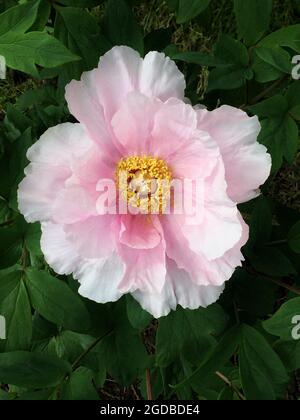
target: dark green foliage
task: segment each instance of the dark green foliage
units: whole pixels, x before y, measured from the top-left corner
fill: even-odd
[[[258,0],[231,0],[224,2],[205,0],[130,1],[122,0],[33,0],[19,3],[15,0],[4,0],[0,5],[0,55],[5,55],[9,79],[0,83],[0,313],[6,318],[6,340],[0,340],[0,399],[55,400],[99,399],[126,390],[126,396],[147,398],[146,373],[151,375],[154,398],[195,398],[212,400],[265,399],[300,398],[300,390],[290,391],[300,365],[300,281],[300,221],[299,206],[292,210],[270,193],[275,176],[288,177],[299,154],[300,81],[292,78],[292,57],[300,53],[300,26],[294,17],[300,14],[300,1]],[[66,83],[98,65],[99,57],[115,45],[129,45],[143,55],[153,49],[166,52],[186,75],[187,95],[193,104],[201,102],[210,109],[225,103],[238,107],[259,118],[262,126],[259,141],[267,147],[273,162],[271,178],[263,188],[261,196],[239,207],[250,229],[250,238],[243,250],[245,262],[228,282],[219,303],[193,311],[180,309],[157,321],[140,307],[130,295],[115,303],[102,305],[83,299],[77,292],[77,283],[70,277],[56,275],[45,263],[40,247],[40,224],[27,225],[17,209],[16,192],[27,164],[26,151],[48,127],[73,119],[69,114],[63,96]],[[143,15],[154,3],[170,16],[160,24],[152,27]],[[181,33],[193,34],[190,28],[203,35],[196,48],[188,49],[178,39]],[[287,23],[283,15],[274,19],[276,10],[283,4],[293,11],[293,18]],[[229,24],[220,25],[221,30],[211,34],[212,28],[226,13],[230,14]],[[6,97],[5,82],[17,85],[13,101]],[[202,49],[202,39],[212,39],[208,47]],[[217,3],[222,3],[221,14],[215,15]],[[210,15],[212,25],[206,23]]]

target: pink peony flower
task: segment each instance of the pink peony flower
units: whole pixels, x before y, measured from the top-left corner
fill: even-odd
[[[25,171],[26,176],[20,184],[18,194],[19,208],[28,222],[41,222],[42,230],[41,246],[47,262],[59,274],[73,274],[80,284],[79,294],[97,302],[104,303],[118,300],[123,294],[131,293],[143,308],[157,317],[166,315],[178,305],[191,309],[208,306],[218,299],[224,288],[224,284],[243,260],[241,249],[248,239],[248,229],[237,208],[237,204],[252,199],[259,194],[259,186],[264,183],[270,173],[271,159],[264,146],[257,142],[260,125],[258,119],[230,106],[223,106],[211,112],[188,105],[184,97],[185,84],[184,77],[173,62],[162,53],[151,52],[143,59],[133,50],[127,47],[115,47],[101,58],[98,68],[83,74],[80,81],[71,81],[66,88],[66,97],[70,111],[80,123],[65,123],[48,129],[28,151],[27,156],[30,162]],[[187,214],[164,213],[166,200],[173,208],[172,194],[168,194],[160,182],[163,178],[169,182],[175,179],[200,181],[202,186],[201,211],[196,214],[191,224]],[[102,200],[107,180],[116,181],[117,194],[106,209]],[[109,210],[122,201],[137,212],[122,214]],[[184,195],[194,203],[199,199],[192,188],[185,188]],[[145,214],[152,197],[157,206],[154,214]],[[130,174],[121,182],[117,180],[122,169]],[[137,200],[132,202],[128,200],[133,197]]]

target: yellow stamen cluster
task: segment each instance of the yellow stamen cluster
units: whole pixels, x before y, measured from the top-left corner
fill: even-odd
[[[129,205],[138,209],[142,212],[151,213],[162,213],[163,209],[167,206],[170,195],[170,186],[172,174],[168,166],[164,160],[150,156],[131,156],[126,158],[122,158],[117,165],[116,174],[118,188],[122,195]]]

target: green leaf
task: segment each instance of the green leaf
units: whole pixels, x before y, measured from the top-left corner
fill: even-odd
[[[263,322],[263,326],[266,331],[271,334],[279,337],[285,340],[293,340],[293,336],[292,332],[296,326],[295,319],[297,322],[296,317],[300,317],[300,297],[296,297],[283,304],[275,314],[269,319]]]
[[[38,77],[37,65],[48,68],[53,68],[66,63],[74,61],[79,59],[79,57],[70,52],[60,41],[44,32],[30,32],[25,34],[12,32],[10,31],[0,37],[0,54],[5,56],[7,66],[30,74],[35,77]]]
[[[245,73],[245,68],[239,68],[235,66],[222,66],[224,67],[219,67],[212,70],[209,75],[209,83],[207,91],[217,90],[215,89],[227,90],[236,89],[244,85],[246,80]]]
[[[30,31],[43,31],[45,28],[49,19],[51,11],[51,5],[48,0],[39,0],[39,5],[37,13],[37,17],[33,24],[30,28]]]
[[[290,85],[286,93],[286,98],[288,102],[289,108],[290,111],[296,107],[300,105],[300,80],[298,81],[296,81]]]
[[[176,14],[177,18],[176,19],[177,23],[181,24],[187,22],[196,17],[206,9],[210,3],[210,0],[179,0],[178,3],[176,10]]]
[[[110,318],[112,332],[101,340],[95,349],[103,365],[111,376],[124,386],[127,386],[133,383],[141,372],[144,372],[149,365],[149,359],[145,347],[142,342],[140,335],[130,324],[127,318],[126,300],[124,299],[109,308],[111,310],[107,314]]]
[[[15,267],[5,270],[0,271],[0,303],[8,297],[18,285],[21,280],[22,276],[22,272],[20,267],[15,266]]]
[[[285,73],[290,74],[292,70],[292,66],[290,54],[282,48],[278,46],[271,47],[259,46],[255,48],[255,52],[258,56],[261,59],[281,72]]]
[[[47,273],[45,272],[36,270],[31,268],[26,270],[26,277],[28,289],[32,305],[43,317],[50,321],[67,329],[83,332],[89,328],[89,316],[84,304],[79,297],[79,296],[72,292],[68,285]]]
[[[25,236],[25,245],[27,250],[32,254],[38,256],[43,256],[40,245],[41,233],[41,227],[39,223],[33,223],[35,224],[30,224],[27,229]]]
[[[289,108],[287,99],[284,96],[280,95],[276,95],[261,102],[256,105],[249,107],[249,109],[252,113],[257,115],[261,118],[272,117],[279,117],[286,114],[287,113]]]
[[[283,121],[282,128],[281,126],[282,140],[283,138],[282,147],[283,155],[289,164],[292,164],[297,154],[299,147],[299,131],[297,123],[290,116],[286,116]]]
[[[8,205],[7,201],[2,197],[0,197],[0,224],[5,223],[10,219],[11,215],[11,210]]]
[[[180,383],[172,387],[176,389],[180,388],[188,383],[192,383],[194,389],[199,389],[204,381],[211,375],[215,372],[221,369],[235,352],[237,348],[239,341],[240,336],[239,331],[239,327],[233,327],[225,333],[219,342],[205,359],[198,367],[193,373]]]
[[[40,1],[39,0],[35,1],[31,1],[27,3],[18,5],[14,7],[10,8],[0,15],[0,37],[6,33],[10,31],[21,33],[23,33],[31,27],[35,21],[37,16],[37,12],[39,5]]]
[[[275,347],[274,347],[276,351],[279,355],[281,359],[289,371],[294,371],[298,369],[300,369],[300,340],[294,340],[290,341],[279,340],[279,341],[275,343]]]
[[[64,5],[76,7],[85,8],[91,8],[99,5],[99,4],[103,3],[103,0],[58,0],[59,3]]]
[[[265,197],[261,197],[256,201],[254,209],[251,215],[250,228],[250,233],[249,240],[247,244],[247,249],[253,247],[256,243],[260,246],[265,243],[269,241],[271,236],[272,230],[272,212],[270,206],[269,200]]]
[[[297,52],[300,52],[300,23],[295,25],[288,26],[272,33],[261,40],[259,44],[260,46],[271,47],[281,46],[282,47],[288,47]],[[239,0],[242,1],[244,0]]]
[[[169,57],[173,60],[183,61],[187,63],[196,64],[203,66],[207,66],[208,67],[217,65],[217,63],[216,58],[208,54],[203,53],[199,52],[178,52],[176,51],[169,54]]]
[[[254,73],[255,79],[257,82],[262,83],[266,83],[277,80],[278,79],[283,76],[283,72],[274,67],[274,66],[259,58],[254,49],[253,52],[252,59],[252,63],[251,67]]]
[[[278,397],[282,397],[289,378],[284,367],[283,363],[262,335],[255,329],[247,325],[243,325],[241,333],[240,364],[240,371],[242,384],[245,395],[248,400],[274,400]]]
[[[248,274],[245,270],[241,269],[234,274],[232,287],[234,300],[236,302],[239,309],[257,317],[266,316],[273,312],[278,296],[278,286],[267,280],[261,277]]]
[[[91,70],[97,66],[100,56],[102,55],[111,48],[111,44],[100,33],[100,28],[96,20],[88,11],[73,7],[66,7],[62,8],[59,8],[55,23],[55,36],[71,51],[82,58],[82,60],[65,65],[63,71],[60,71],[60,76],[63,77],[63,84],[65,84],[73,78],[79,79],[83,71]]]
[[[300,221],[299,221],[291,228],[288,234],[288,241],[289,245],[294,252],[299,253],[300,253]]]
[[[273,3],[273,0],[234,0],[234,9],[237,22],[238,30],[238,35],[240,39],[244,39],[247,45],[254,45],[263,35],[267,31],[269,27]]]
[[[285,254],[278,249],[270,246],[259,247],[259,253],[250,257],[253,267],[260,273],[261,273],[276,277],[287,276],[295,273],[295,269],[291,262]]]
[[[220,334],[225,328],[228,320],[227,316],[219,305],[215,304],[210,306],[206,309],[202,308],[194,311],[181,309],[171,313],[166,317],[162,318],[159,322],[156,339],[156,363],[161,367],[165,367],[174,362],[182,355],[189,353],[196,354],[196,358],[200,359],[205,357],[206,353],[215,343],[211,336]],[[196,364],[200,361],[196,359],[194,362]]]
[[[247,48],[240,42],[228,35],[223,34],[219,38],[217,42],[214,47],[214,53],[215,57],[225,64],[233,64],[238,66],[247,67],[249,62],[249,58]]]
[[[258,104],[249,108],[253,113],[258,115],[262,120],[262,128],[258,140],[267,147],[272,156],[273,172],[277,171],[281,166],[283,157],[290,163],[292,163],[298,150],[299,146],[298,126],[289,114],[289,98],[281,95],[277,95],[265,100]]]
[[[141,330],[147,327],[150,323],[152,319],[152,315],[147,312],[148,311],[143,310],[136,300],[130,295],[127,295],[126,297],[127,311],[127,315],[130,322],[133,327],[137,329]]]
[[[136,21],[132,11],[124,0],[108,0],[103,21],[103,26],[104,34],[113,45],[126,45],[135,49],[142,55],[144,50],[143,36],[140,28]]]
[[[70,376],[67,381],[63,386],[61,399],[66,400],[98,400],[99,398],[94,386],[93,385],[93,374],[91,370],[84,367],[80,367],[74,372]]]
[[[219,89],[224,90],[236,89],[241,87],[245,84],[246,80],[250,80],[254,75],[251,69],[248,68],[249,60],[248,52],[245,46],[240,42],[227,35],[221,35],[214,47],[215,64],[217,67],[210,72],[209,76],[208,91]]]
[[[58,358],[47,356],[37,353],[21,351],[14,351],[16,352],[0,353],[0,382],[7,384],[12,384],[20,387],[31,388],[38,388],[56,386],[63,378],[66,374],[70,373],[71,369],[70,365],[66,362]]]
[[[4,316],[6,320],[6,339],[2,342],[6,351],[17,350],[26,350],[30,347],[32,332],[32,319],[31,308],[26,288],[22,279],[22,272],[18,271],[14,271],[3,280],[8,282],[8,276],[11,284],[15,284],[17,280],[16,286],[6,296],[2,301],[0,305],[0,314]],[[0,284],[4,281],[1,279]]]
[[[21,220],[19,218],[16,222],[9,226],[0,228],[0,269],[2,269],[13,265],[20,260],[22,254],[23,248],[23,242],[24,226]]]

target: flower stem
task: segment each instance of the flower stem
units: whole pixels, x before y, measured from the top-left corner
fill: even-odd
[[[146,369],[146,381],[147,397],[148,400],[153,400],[153,393],[151,379],[150,368]]]

